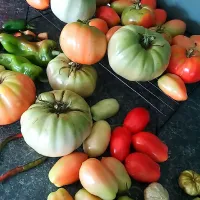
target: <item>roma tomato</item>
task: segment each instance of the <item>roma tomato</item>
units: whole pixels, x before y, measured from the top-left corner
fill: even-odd
[[[16,72],[1,69],[0,73],[0,108],[0,125],[7,125],[15,122],[20,119],[21,115],[34,103],[36,96],[36,89],[34,83],[31,78],[23,74]]]
[[[144,130],[148,123],[149,123],[150,119],[150,115],[148,111],[145,108],[139,107],[132,109],[127,115],[124,120],[123,125],[124,126],[132,132],[130,133],[134,133],[134,134]]]
[[[44,10],[48,8],[50,4],[50,0],[26,0],[29,5],[36,9],[40,10]]]
[[[170,33],[172,37],[174,37],[178,35],[183,35],[185,33],[186,29],[186,23],[181,20],[175,19],[173,20],[171,20],[165,23],[163,26],[165,30],[166,31]]]
[[[74,153],[67,155],[61,158],[56,162],[52,168],[49,173],[49,179],[55,186],[60,187],[71,184],[79,180],[79,171],[81,166],[83,162],[87,160],[88,157],[87,154],[79,152],[74,152]]]
[[[147,5],[153,9],[156,9],[157,5],[157,0],[141,0],[141,4],[146,5]]]
[[[162,142],[158,137],[151,133],[147,132],[142,132],[135,134],[132,138],[132,142],[134,149],[138,152],[140,152],[146,154],[151,157],[154,161],[159,162],[163,162],[167,160],[168,158],[168,149],[167,145]]]
[[[182,35],[179,35],[175,36],[172,40],[172,45],[178,45],[182,47],[187,49],[192,48],[196,47],[195,46],[195,43],[191,40],[193,39],[191,39],[186,36]]]
[[[178,76],[177,75],[168,73],[162,76],[158,79],[158,85],[161,90],[167,95],[171,97],[173,99],[177,101],[183,101],[187,99],[188,98],[187,93],[186,87],[182,79]]]
[[[130,6],[134,3],[134,0],[117,0],[111,3],[111,8],[112,8],[120,15],[121,15],[124,9]]]
[[[73,200],[72,196],[68,193],[68,191],[63,188],[59,188],[58,190],[49,194],[47,200]]]
[[[161,9],[156,9],[155,12],[155,25],[161,25],[165,23],[167,19],[167,12],[165,10]]]
[[[80,189],[75,195],[75,200],[102,200],[100,198],[91,194],[86,190],[84,189]],[[67,198],[66,200],[68,200]]]
[[[172,53],[169,64],[168,68],[168,72],[180,76],[182,80],[186,83],[194,83],[200,81],[200,56],[199,52],[194,49],[195,48],[187,49],[178,45],[173,45],[171,48],[171,53]]]
[[[125,9],[124,10],[121,17],[121,21],[123,25],[128,25],[130,24],[142,26],[146,28],[152,27],[155,23],[155,14],[153,9],[145,5],[141,5],[140,3],[136,3],[129,7],[128,7]]]
[[[148,156],[142,153],[135,152],[137,153],[133,153],[128,156],[125,161],[125,166],[130,176],[137,181],[142,182],[149,183],[158,181],[160,177],[160,166]]]
[[[112,173],[98,160],[94,158],[90,158],[82,164],[79,174],[80,181],[82,185],[86,190],[92,194],[101,198],[101,199],[108,200],[114,200],[118,191],[118,185],[116,179]]]
[[[116,12],[111,8],[107,6],[102,6],[98,8],[97,7],[96,16],[98,18],[100,18],[106,21],[109,27],[112,27],[118,25],[120,22],[120,18]]]
[[[110,29],[108,31],[106,35],[106,36],[108,43],[110,39],[116,31],[120,29],[122,26],[115,26]]]
[[[88,25],[81,22],[75,22],[73,23],[67,24],[62,31],[60,37],[60,44],[63,51],[68,58],[74,62],[81,64],[84,64],[89,65],[94,64],[101,60],[104,56],[106,52],[107,46],[107,40],[105,34],[103,33],[95,27],[92,27]]]
[[[113,157],[121,161],[124,161],[126,157],[127,157],[130,152],[131,138],[131,133],[124,127],[119,127],[115,128],[113,132],[112,132],[110,144],[110,152],[112,156]]]
[[[105,34],[108,32],[108,26],[105,20],[98,18],[93,18],[95,19],[91,19],[89,23],[89,25],[97,28]]]

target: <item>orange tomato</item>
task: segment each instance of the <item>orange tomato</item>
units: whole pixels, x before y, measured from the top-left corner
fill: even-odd
[[[98,18],[93,18],[95,19],[91,19],[89,23],[89,25],[97,28],[105,34],[108,32],[108,26],[105,20]]]
[[[108,43],[110,39],[116,31],[120,29],[122,26],[115,26],[110,29],[108,31],[106,35],[106,36]]]
[[[81,64],[91,65],[96,63],[100,61],[104,56],[106,52],[107,46],[107,42],[105,34],[103,33],[95,27],[92,27],[88,25],[81,22],[76,22],[68,24],[67,24],[62,31],[60,37],[60,45],[64,53],[68,58],[74,62]]]
[[[158,83],[159,88],[167,95],[171,97],[173,99],[179,101],[183,101],[187,99],[188,98],[187,93],[186,87],[182,79],[178,76],[177,75],[168,73],[159,78]]]
[[[152,8],[155,9],[156,9],[157,5],[157,4],[156,0],[141,0],[141,2],[143,5],[147,5]]]
[[[156,9],[155,12],[155,24],[157,25],[161,25],[165,23],[167,19],[167,12],[165,10],[161,9]]]
[[[81,167],[82,163],[88,159],[88,155],[84,153],[78,152],[74,152],[59,159],[52,168],[49,173],[49,178],[52,183],[58,187],[62,187],[62,186],[71,184],[79,180],[79,171]]]
[[[36,96],[36,89],[34,83],[31,78],[23,74],[11,71],[5,70],[4,72],[4,70],[0,72],[0,109],[0,125],[5,125],[13,123],[20,119],[21,115],[30,107],[30,105],[34,103]]]
[[[178,45],[182,47],[187,49],[195,47],[195,43],[191,40],[193,39],[191,39],[186,36],[182,35],[177,35],[179,36],[175,36],[172,40],[172,45]]]
[[[44,10],[48,8],[50,4],[50,0],[26,0],[29,5],[36,9],[40,10]]]

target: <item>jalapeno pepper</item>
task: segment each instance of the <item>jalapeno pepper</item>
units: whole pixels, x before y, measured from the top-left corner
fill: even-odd
[[[27,24],[26,20],[21,19],[18,19],[14,20],[9,20],[5,22],[4,23],[2,26],[2,27],[4,30],[9,32],[22,30],[30,29],[34,29],[34,27],[28,24]]]
[[[49,62],[56,56],[60,53],[59,52],[55,50],[57,46],[56,42],[52,40],[45,40],[38,42],[30,42],[26,40],[23,38],[18,38],[13,36],[13,35],[5,33],[1,33],[0,36],[0,41],[5,50],[9,53],[16,55],[25,57],[33,63],[39,66],[46,67]]]
[[[43,70],[40,67],[33,64],[27,59],[23,57],[19,56],[17,56],[10,54],[0,54],[0,65],[2,65],[6,68],[13,71],[22,73],[28,76],[34,80],[34,79],[38,78],[40,74],[41,74]]]

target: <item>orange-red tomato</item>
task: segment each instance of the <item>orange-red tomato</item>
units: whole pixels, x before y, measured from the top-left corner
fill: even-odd
[[[175,74],[181,77],[182,80],[186,83],[194,83],[200,81],[200,53],[194,49],[193,48],[189,49],[187,49],[181,46],[177,45],[173,45],[171,48],[171,56],[169,64],[168,69],[167,69],[169,73]]]
[[[107,6],[102,6],[98,8],[96,12],[96,17],[99,18],[100,18],[106,21],[109,27],[112,27],[118,25],[120,22],[120,18],[114,9],[111,8]]]
[[[49,178],[52,183],[58,187],[62,187],[62,186],[71,184],[79,180],[79,171],[81,167],[82,163],[88,159],[88,155],[84,153],[78,152],[74,152],[59,159],[52,168],[49,173]]]
[[[116,31],[120,29],[122,26],[115,26],[110,29],[108,31],[106,35],[107,41],[111,40],[110,39]]]
[[[167,95],[171,97],[173,99],[177,101],[183,101],[187,99],[188,98],[187,93],[187,91],[184,83],[182,79],[178,76],[177,75],[168,73],[159,78],[158,83],[159,88]]]
[[[23,74],[11,71],[4,70],[6,71],[0,71],[0,114],[0,125],[5,125],[13,123],[20,119],[21,115],[30,107],[30,105],[34,103],[36,96],[36,89],[33,81],[27,76]]]
[[[105,20],[98,18],[93,18],[95,19],[91,19],[89,23],[90,26],[93,26],[97,28],[105,34],[108,32],[108,26]]]
[[[103,33],[95,27],[92,27],[88,25],[81,22],[76,22],[68,24],[67,24],[62,31],[60,37],[60,45],[63,51],[68,58],[74,62],[81,64],[91,65],[96,63],[101,60],[104,56],[106,52],[107,46],[107,42],[105,34]]]
[[[155,12],[155,24],[157,25],[161,25],[165,23],[167,19],[167,12],[165,10],[161,9],[156,9]]]
[[[196,44],[196,48],[199,52],[200,50],[200,35],[193,35],[189,38]]]
[[[50,0],[26,0],[29,5],[36,9],[40,10],[44,10],[48,8],[50,4]]]
[[[172,40],[172,45],[178,45],[182,47],[187,49],[195,47],[195,43],[191,40],[193,39],[191,39],[186,36],[182,35],[177,35],[179,36],[175,36]]]
[[[157,5],[157,4],[156,0],[141,0],[141,2],[143,5],[147,5],[152,8],[155,9],[156,9]]]

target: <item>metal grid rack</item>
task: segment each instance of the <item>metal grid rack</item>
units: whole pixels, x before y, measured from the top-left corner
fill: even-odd
[[[164,117],[165,121],[162,125],[163,126],[174,114],[178,109],[182,102],[178,102],[165,95],[159,88],[157,85],[157,80],[159,79],[154,79],[153,81],[141,82],[130,82],[115,74],[109,65],[108,60],[106,55],[103,60],[98,63],[106,72],[110,74],[116,79],[124,85],[127,89],[136,94],[142,99],[151,107],[162,117]],[[38,20],[42,19],[46,20],[49,24],[49,25],[53,27],[60,33],[65,24],[55,17],[50,8],[46,10],[42,11],[37,10],[29,6],[28,7],[26,16],[26,20],[29,22],[34,22],[34,20]],[[199,85],[198,83],[194,83],[196,84],[192,84],[185,86],[187,87],[188,95],[189,96],[192,94]],[[163,127],[159,127],[159,129],[161,128]]]

